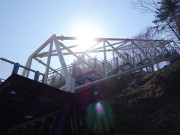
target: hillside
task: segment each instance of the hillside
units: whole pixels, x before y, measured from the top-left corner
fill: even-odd
[[[158,71],[152,73],[146,72],[138,72],[122,77],[113,84],[103,84],[103,87],[108,87],[112,90],[111,94],[108,94],[107,99],[108,97],[107,103],[111,108],[114,115],[114,119],[113,126],[115,134],[127,135],[179,135],[180,133],[180,60],[179,60],[171,64]]]

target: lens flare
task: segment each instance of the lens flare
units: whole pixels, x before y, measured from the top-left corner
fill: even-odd
[[[103,111],[102,106],[100,103],[97,103],[97,106],[96,106],[98,114],[102,114]]]
[[[107,134],[111,134],[111,131],[113,126],[114,120],[114,116],[112,112],[112,110],[108,105],[103,102],[100,101],[89,105],[87,110],[86,119],[87,124],[88,128],[89,131],[93,134],[103,134],[101,135]]]
[[[98,92],[96,91],[95,90],[94,95],[98,95]]]

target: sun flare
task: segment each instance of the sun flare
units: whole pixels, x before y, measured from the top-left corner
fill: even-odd
[[[92,27],[91,27],[87,25],[82,27],[77,31],[76,36],[77,34],[77,43],[79,47],[79,49],[81,49],[83,51],[87,49],[93,45],[95,43],[94,38],[98,36],[99,34],[97,30]]]

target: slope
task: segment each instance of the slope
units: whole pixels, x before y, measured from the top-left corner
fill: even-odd
[[[114,128],[115,134],[132,135],[145,135],[143,134],[150,135],[162,135],[160,134],[167,135],[175,135],[180,134],[180,60],[179,60],[171,64],[158,71],[152,73],[146,72],[137,72],[121,78],[118,80],[116,80],[115,88],[111,94],[106,97],[108,97],[107,104],[112,107],[115,117]]]

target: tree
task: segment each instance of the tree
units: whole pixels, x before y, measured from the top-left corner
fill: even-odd
[[[140,32],[140,33],[133,37],[133,38],[137,39],[141,39],[150,40],[159,39],[160,37],[158,33],[157,33],[153,27],[147,27],[146,29]]]
[[[158,1],[152,0],[138,0],[132,4],[137,9],[139,9],[146,12],[154,13],[155,15],[155,19],[153,22],[155,25],[155,30],[159,32],[170,32],[174,34],[176,38],[176,39],[180,41],[180,0],[162,0]]]

